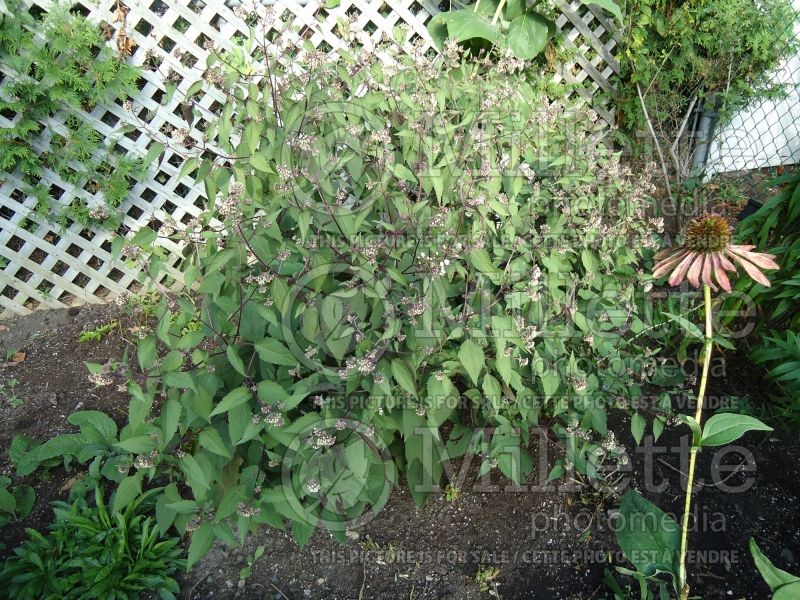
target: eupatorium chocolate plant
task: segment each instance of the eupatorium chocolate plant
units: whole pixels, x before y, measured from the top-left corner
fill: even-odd
[[[288,519],[301,544],[322,522],[337,536],[382,506],[401,472],[417,502],[437,488],[449,459],[479,455],[481,475],[495,469],[519,482],[533,469],[527,445],[532,428],[545,418],[565,440],[566,455],[551,475],[596,477],[602,463],[622,461],[616,444],[602,444],[609,406],[635,413],[630,399],[641,395],[661,365],[645,334],[623,339],[625,331],[645,332],[634,292],[650,277],[636,269],[642,250],[656,246],[659,222],[644,215],[650,189],[646,173],[632,174],[601,142],[592,112],[549,100],[550,84],[525,74],[519,59],[463,60],[455,43],[448,43],[439,62],[402,38],[328,55],[311,47],[273,46],[264,38],[235,53],[211,56],[203,78],[226,96],[220,118],[206,128],[209,153],[184,165],[207,190],[208,210],[187,224],[166,223],[140,232],[131,242],[149,249],[157,234],[187,244],[184,278],[192,292],[162,301],[157,335],[140,343],[139,361],[150,377],[133,388],[141,422],[156,396],[161,397],[160,434],[147,444],[147,474],[165,473],[174,480],[161,506],[161,526],[193,531],[190,563],[203,553],[215,536],[233,542],[232,524],[242,537],[257,522],[283,527]],[[290,26],[267,13],[255,30],[283,29]]]

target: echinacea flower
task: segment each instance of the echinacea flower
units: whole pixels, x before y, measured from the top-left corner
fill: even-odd
[[[731,245],[731,228],[726,219],[716,214],[707,214],[691,221],[688,226],[683,244],[660,252],[655,255],[656,264],[653,271],[653,277],[657,279],[671,273],[668,281],[671,286],[679,285],[685,278],[694,288],[699,288],[701,283],[717,290],[715,282],[728,293],[732,290],[727,272],[736,273],[736,262],[755,281],[767,287],[771,284],[761,269],[776,269],[780,268],[771,254],[752,252],[754,245]]]

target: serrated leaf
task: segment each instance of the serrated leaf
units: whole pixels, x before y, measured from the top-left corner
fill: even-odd
[[[391,368],[392,374],[396,382],[407,392],[417,397],[417,390],[413,374],[407,363],[401,359],[394,359],[391,364]]]
[[[187,563],[186,567],[187,571],[209,551],[214,541],[214,525],[206,523],[199,526],[192,534],[188,552]]]
[[[483,349],[475,342],[471,340],[466,340],[461,346],[458,354],[459,360],[465,369],[473,383],[477,386],[480,374],[485,365],[485,355]]]
[[[238,373],[244,376],[246,376],[245,366],[241,358],[238,353],[237,349],[232,345],[228,345],[226,351],[226,355],[229,362]]]
[[[253,395],[247,387],[238,387],[227,394],[223,398],[214,408],[209,415],[211,417],[224,413],[235,407],[248,402]]]
[[[208,427],[200,432],[198,439],[200,446],[216,454],[227,458],[231,458],[232,454],[222,439],[218,431],[213,427]]]
[[[265,338],[255,344],[255,348],[261,360],[274,365],[297,366],[299,361],[288,349],[281,341],[271,338]]]

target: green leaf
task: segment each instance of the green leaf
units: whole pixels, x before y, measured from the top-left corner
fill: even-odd
[[[201,447],[226,458],[231,458],[232,454],[222,439],[218,431],[214,427],[209,427],[200,432],[198,439]]]
[[[544,17],[534,12],[526,12],[512,20],[507,34],[506,41],[509,47],[517,58],[525,60],[533,59],[542,51],[551,35],[551,22]]]
[[[800,596],[800,581],[797,581],[778,588],[773,595],[772,600],[797,600]]]
[[[13,439],[8,452],[9,456],[18,476],[23,477],[34,472],[40,463],[38,456],[39,445],[37,441],[23,435],[17,435]]]
[[[62,457],[66,455],[75,455],[84,447],[85,442],[82,436],[78,434],[64,434],[49,440],[39,447],[37,456],[39,463],[57,457]]]
[[[646,426],[646,420],[644,416],[640,412],[636,411],[631,418],[631,432],[635,440],[637,445],[641,445],[641,440],[644,434]]]
[[[492,24],[488,18],[470,9],[463,9],[436,14],[437,22],[444,23],[447,28],[448,37],[460,42],[476,38],[480,38],[495,43],[500,39],[500,33],[498,27]]]
[[[66,419],[72,424],[80,427],[83,433],[85,428],[96,431],[107,443],[111,444],[115,442],[117,437],[117,425],[109,416],[100,411],[92,410],[88,411],[81,411],[73,413]]]
[[[121,440],[114,445],[119,448],[131,453],[141,454],[150,452],[156,448],[156,441],[149,435],[140,435],[138,436],[133,436],[124,440]]]
[[[157,239],[157,235],[155,231],[149,227],[143,225],[133,237],[130,242],[132,245],[147,248],[152,247]]]
[[[626,557],[644,575],[649,577],[660,571],[664,572],[675,573],[680,542],[680,528],[676,522],[659,508],[647,500],[638,491],[628,491],[623,498],[620,507],[620,521],[616,531],[617,540]]]
[[[286,347],[283,343],[278,340],[271,338],[265,338],[255,344],[255,348],[258,353],[261,360],[274,365],[297,366],[299,362]]]
[[[252,154],[250,158],[250,163],[257,171],[269,173],[274,173],[274,171],[270,165],[268,160],[263,152],[257,152]]]
[[[165,148],[164,144],[157,142],[153,142],[149,147],[147,152],[143,160],[143,163],[145,167],[149,166],[155,159],[163,153]]]
[[[191,454],[185,454],[180,460],[180,465],[186,476],[190,485],[195,493],[195,496],[200,496],[210,488],[210,484],[197,460]]]
[[[703,434],[701,442],[701,446],[721,446],[732,442],[739,438],[745,433],[749,431],[772,431],[773,429],[754,417],[732,413],[721,413],[713,416],[707,421],[703,429]]]
[[[512,451],[499,453],[497,457],[498,467],[504,475],[519,485],[523,483],[525,479],[533,470],[533,461],[529,453],[521,448],[514,448]]]
[[[413,373],[406,362],[401,359],[396,359],[392,361],[391,366],[392,374],[395,380],[404,390],[417,397],[417,391]]]
[[[0,512],[8,512],[10,513],[16,511],[16,500],[11,492],[4,488],[0,488]]]
[[[701,443],[702,435],[700,425],[693,416],[685,415],[681,415],[680,418],[683,423],[690,427],[693,434],[693,445],[700,447]]]
[[[192,533],[188,553],[186,568],[188,572],[194,564],[202,558],[210,549],[214,540],[214,525],[206,523],[201,525]]]
[[[244,376],[246,376],[245,366],[241,358],[238,353],[237,349],[232,345],[228,345],[226,350],[226,354],[229,362],[238,373]]]
[[[763,554],[753,538],[749,539],[749,549],[758,570],[764,580],[773,592],[784,586],[800,582],[800,578],[778,568]],[[792,596],[792,598],[796,598],[800,596]],[[773,600],[778,597],[774,595]]]
[[[238,387],[227,394],[212,411],[210,414],[211,417],[224,413],[235,407],[248,402],[253,395],[247,387]]]
[[[477,385],[481,371],[485,365],[485,355],[483,350],[478,344],[471,340],[467,340],[462,344],[458,354],[459,360],[464,367],[474,384]]]
[[[141,493],[141,476],[137,473],[136,475],[125,477],[120,483],[114,495],[113,508],[113,512],[118,513],[123,512],[125,508],[131,504]]]
[[[593,4],[599,6],[613,15],[618,19],[621,24],[623,21],[623,15],[621,10],[619,6],[612,0],[581,0],[585,4]]]
[[[667,312],[663,312],[664,315],[676,322],[692,337],[698,339],[703,339],[704,335],[697,325],[693,324],[684,317]]]
[[[480,272],[488,276],[492,283],[499,284],[503,273],[494,265],[488,253],[485,249],[480,248],[472,251],[469,256],[470,263]]]
[[[556,463],[550,471],[547,478],[547,483],[558,479],[564,476],[566,472],[563,462],[558,462],[560,463]]]
[[[292,533],[295,541],[301,548],[307,544],[314,532],[316,527],[316,522],[294,521],[292,523]]]
[[[157,354],[155,339],[152,337],[147,337],[139,342],[137,346],[137,356],[139,364],[143,370],[147,370],[153,367]]]
[[[35,504],[36,496],[34,489],[30,486],[26,485],[21,485],[14,489],[13,494],[16,504],[16,511],[18,519],[23,519],[30,515]]]

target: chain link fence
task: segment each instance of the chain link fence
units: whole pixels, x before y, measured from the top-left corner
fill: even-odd
[[[780,86],[781,90],[778,96],[760,99],[743,108],[714,127],[710,142],[706,148],[698,147],[699,163],[704,162],[705,180],[713,179],[722,184],[732,184],[748,201],[752,210],[769,198],[774,192],[767,183],[775,176],[782,174],[788,170],[797,169],[800,162],[800,51],[795,51],[784,59],[783,63],[772,76],[772,82]],[[800,19],[796,19],[792,25],[796,37],[800,37]],[[794,7],[800,17],[800,0],[795,0]]]

